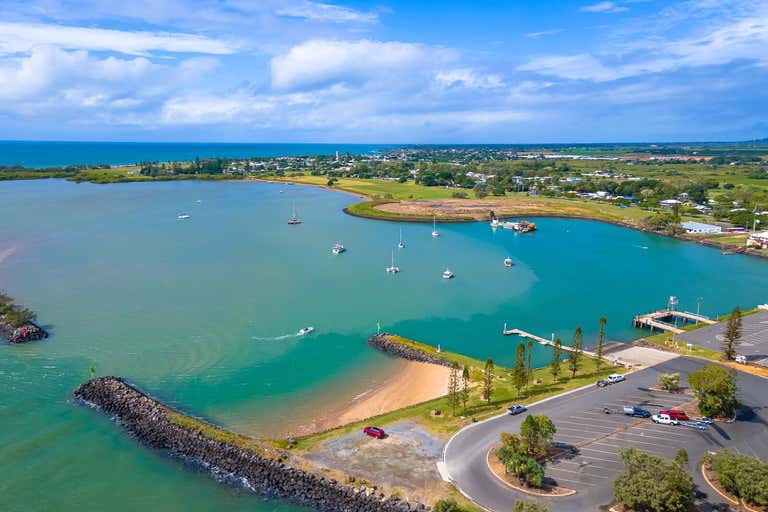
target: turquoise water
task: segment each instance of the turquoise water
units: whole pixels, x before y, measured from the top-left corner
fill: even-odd
[[[282,435],[366,389],[384,376],[394,363],[367,347],[365,340],[380,321],[382,328],[454,350],[511,364],[515,340],[500,335],[504,323],[548,337],[552,332],[568,341],[576,325],[582,325],[587,343],[594,339],[600,314],[607,315],[610,340],[630,340],[639,333],[630,326],[633,314],[664,306],[669,295],[679,295],[681,307],[695,310],[698,296],[704,314],[723,314],[737,304],[747,308],[766,301],[768,261],[722,254],[715,250],[595,222],[538,219],[539,231],[528,236],[492,230],[484,223],[437,226],[443,236],[433,240],[430,225],[383,223],[344,215],[340,210],[357,198],[317,188],[263,183],[172,182],[98,185],[48,181],[0,182],[0,286],[36,310],[54,334],[50,340],[23,346],[0,345],[0,495],[3,510],[218,510],[295,511],[292,507],[213,482],[205,473],[181,469],[181,464],[138,446],[98,413],[69,403],[69,395],[95,365],[97,373],[123,376],[170,403],[234,429],[256,435]],[[394,276],[384,273],[402,226],[407,247],[395,255],[402,272]],[[305,223],[294,227],[286,225],[293,201]],[[301,339],[292,334],[305,325],[315,325],[317,333]],[[334,257],[329,249],[336,240],[347,245],[347,253]],[[448,265],[457,277],[447,282],[439,276]],[[550,355],[537,345],[535,359],[545,363]],[[507,254],[516,262],[510,270],[502,265]],[[192,215],[186,222],[175,218],[182,211]]]
[[[227,157],[232,158],[316,155],[333,155],[337,150],[341,153],[362,154],[386,147],[382,145],[360,144],[244,143],[177,143],[127,142],[75,142],[53,141],[0,141],[0,165],[21,165],[28,168],[39,168],[80,164],[92,164],[127,165],[147,161],[163,162],[172,161],[191,161],[198,157]]]

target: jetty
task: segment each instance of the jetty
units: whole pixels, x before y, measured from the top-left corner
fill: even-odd
[[[652,332],[654,328],[675,334],[680,334],[686,331],[677,325],[677,320],[682,320],[682,326],[691,321],[695,323],[703,323],[711,325],[718,322],[700,314],[670,309],[656,311],[651,313],[636,315],[633,320],[633,325],[637,328],[649,328]]]
[[[531,339],[542,345],[554,347],[556,343],[552,340],[544,338],[517,328],[507,329],[507,325],[505,322],[503,330],[503,334],[506,336],[510,336],[515,335],[524,338]],[[573,352],[573,348],[565,345],[561,345],[562,350],[569,352]],[[596,357],[596,353],[590,351],[582,350],[581,352],[586,355]]]

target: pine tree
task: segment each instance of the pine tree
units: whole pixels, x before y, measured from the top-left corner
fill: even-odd
[[[723,354],[727,360],[733,360],[736,355],[736,348],[741,343],[742,329],[742,316],[740,308],[737,305],[732,312],[728,320],[722,344],[723,348]]]
[[[490,404],[494,389],[494,383],[495,373],[494,364],[492,358],[488,358],[485,364],[483,375],[483,399]]]
[[[533,371],[532,364],[533,341],[529,339],[527,346],[527,368],[526,385],[531,384],[532,382]]]
[[[454,416],[456,415],[456,411],[460,403],[461,399],[459,394],[460,390],[459,377],[459,367],[458,363],[454,362],[450,370],[448,388],[448,401]]]
[[[573,379],[579,368],[582,354],[582,328],[578,326],[574,332],[573,342],[569,356],[569,368],[572,374]]]
[[[600,327],[599,330],[597,346],[596,355],[597,355],[596,366],[596,370],[599,371],[602,363],[603,351],[603,347],[605,336],[605,328],[607,321],[605,316],[601,316],[599,320]]]
[[[525,387],[527,379],[527,371],[525,359],[525,344],[521,341],[518,345],[515,356],[515,360],[512,373],[512,378],[513,384],[517,391],[518,397],[522,388]]]
[[[561,338],[557,338],[554,346],[552,352],[551,373],[555,382],[557,382],[558,376],[560,372],[560,366],[562,350],[562,343],[560,339]]]
[[[469,397],[469,391],[471,376],[469,367],[465,365],[463,369],[462,376],[462,386],[461,397],[463,408],[465,414]]]

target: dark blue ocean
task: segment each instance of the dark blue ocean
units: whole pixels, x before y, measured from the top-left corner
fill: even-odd
[[[76,142],[54,141],[0,141],[0,165],[21,165],[27,168],[39,168],[83,164],[91,164],[127,165],[148,161],[190,161],[196,158],[221,157],[238,158],[313,155],[333,155],[337,150],[341,153],[364,154],[390,146],[366,144],[261,143],[175,143],[153,142]]]

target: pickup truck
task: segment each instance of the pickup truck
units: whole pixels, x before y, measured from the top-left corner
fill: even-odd
[[[666,414],[657,414],[651,416],[652,421],[658,424],[677,425],[679,424],[678,420],[673,418]]]
[[[644,409],[637,407],[624,407],[623,410],[625,415],[637,417],[647,418],[651,417],[652,414],[648,411]]]

